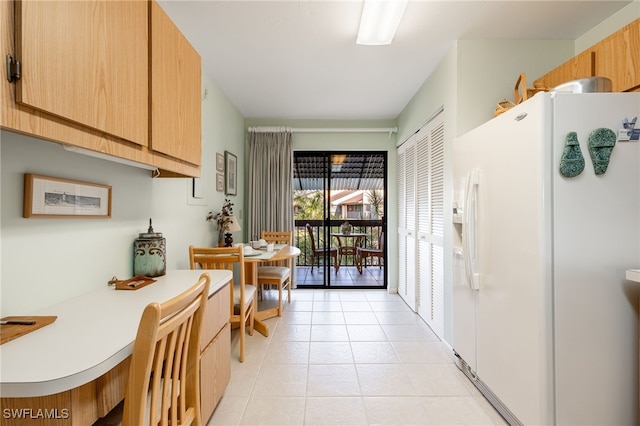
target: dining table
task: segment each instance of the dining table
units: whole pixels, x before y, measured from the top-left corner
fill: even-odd
[[[262,264],[272,262],[285,261],[289,261],[299,256],[301,252],[299,248],[288,244],[274,244],[274,251],[268,251],[265,246],[259,249],[254,249],[252,254],[244,254],[245,271],[245,280],[247,284],[258,286],[258,267]],[[273,307],[256,311],[254,319],[254,329],[266,337],[269,335],[269,327],[264,320],[278,316],[278,311],[277,307]]]
[[[365,233],[361,233],[351,232],[349,233],[337,232],[335,233],[331,233],[331,236],[336,238],[338,245],[338,264],[341,265],[342,256],[353,255],[355,260],[357,253],[357,247],[360,247],[361,241],[366,235]]]

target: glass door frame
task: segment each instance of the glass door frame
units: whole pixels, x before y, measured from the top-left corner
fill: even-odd
[[[351,150],[332,150],[324,151],[298,150],[294,152],[294,156],[309,156],[322,157],[325,169],[322,178],[322,192],[323,196],[322,219],[312,220],[316,222],[321,221],[322,229],[317,235],[322,237],[324,253],[322,258],[323,262],[319,267],[323,268],[324,275],[323,284],[303,284],[298,287],[305,288],[362,289],[388,289],[388,270],[387,266],[388,250],[387,214],[388,210],[388,170],[389,164],[388,151],[380,150],[355,151]],[[328,195],[332,189],[332,180],[334,157],[342,156],[355,155],[359,156],[370,155],[383,156],[383,210],[384,214],[380,219],[384,241],[383,264],[382,268],[383,274],[383,285],[340,285],[335,282],[335,271],[333,261],[329,251],[333,244],[332,228],[339,227],[346,219],[331,219],[331,199]],[[316,248],[320,248],[320,237],[316,242]],[[344,266],[355,268],[355,266]]]

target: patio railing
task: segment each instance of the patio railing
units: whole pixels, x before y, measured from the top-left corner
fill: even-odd
[[[313,261],[311,242],[309,235],[306,229],[306,224],[309,223],[314,236],[316,248],[324,247],[325,245],[323,230],[323,220],[295,220],[294,239],[294,245],[301,250],[301,254],[296,260],[296,266],[311,266]],[[360,243],[360,247],[373,248],[378,248],[378,238],[383,229],[383,224],[382,220],[351,220],[350,218],[349,222],[352,226],[352,232],[365,234]],[[329,233],[340,232],[340,227],[344,223],[344,219],[331,220]],[[355,257],[350,255],[342,257],[341,262],[341,266],[355,266]],[[335,238],[329,237],[330,239],[325,246],[329,247],[339,247]]]

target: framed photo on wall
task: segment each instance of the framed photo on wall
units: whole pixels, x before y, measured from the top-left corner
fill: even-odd
[[[223,192],[224,190],[224,177],[223,173],[216,173],[216,191],[219,192]]]
[[[111,218],[111,200],[112,190],[111,186],[27,173],[24,176],[23,218],[35,217],[58,218]]]
[[[224,159],[223,154],[219,153],[216,153],[216,171],[219,172],[223,173],[224,171]]]
[[[225,150],[225,193],[229,195],[237,195],[237,157],[233,154]]]

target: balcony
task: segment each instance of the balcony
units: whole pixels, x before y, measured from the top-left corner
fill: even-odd
[[[294,245],[301,249],[301,254],[296,260],[296,282],[298,286],[321,286],[327,284],[325,278],[327,278],[331,287],[339,287],[381,288],[385,285],[385,270],[384,265],[377,265],[377,259],[364,259],[362,274],[357,271],[355,255],[345,255],[340,257],[340,267],[337,273],[332,264],[329,270],[329,276],[325,277],[326,272],[324,266],[323,259],[316,257],[312,272],[312,264],[313,260],[311,244],[311,240],[306,229],[306,224],[310,223],[317,249],[325,245],[324,237],[323,220],[295,220],[294,239]],[[365,235],[360,242],[360,247],[371,248],[377,248],[378,237],[383,229],[383,220],[349,220],[353,233],[364,233]],[[331,220],[328,234],[340,232],[340,228],[344,220]],[[326,246],[338,247],[335,237]]]

